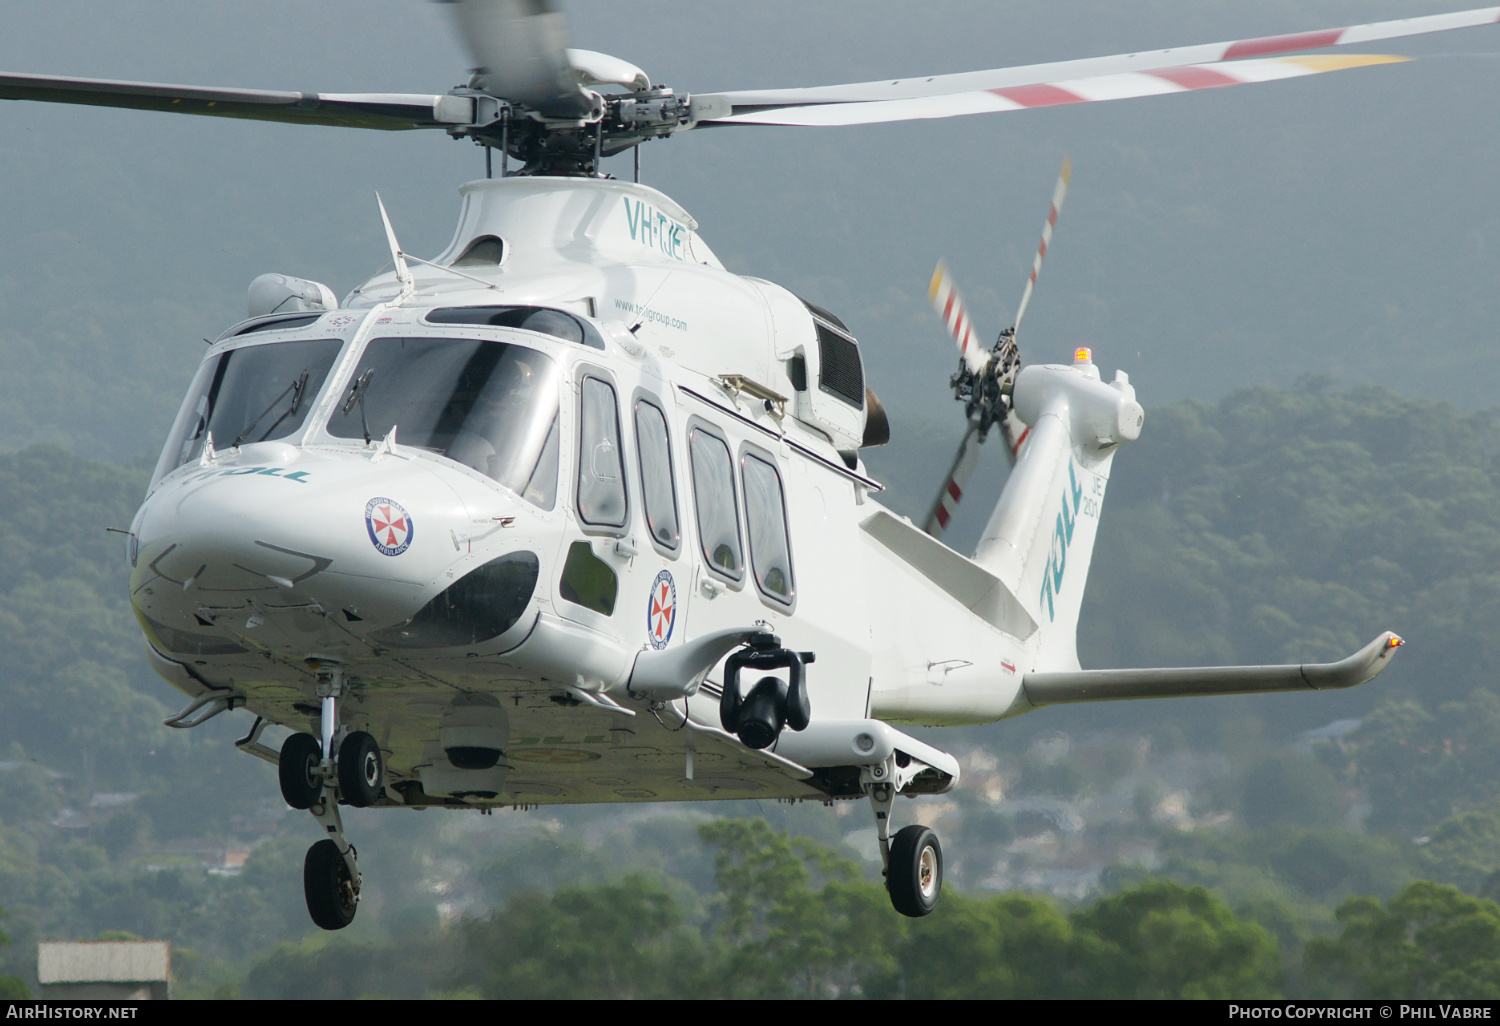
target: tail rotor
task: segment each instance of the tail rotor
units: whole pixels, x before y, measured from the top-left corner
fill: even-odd
[[[1038,251],[1034,259],[1033,266],[1018,309],[1015,324],[1011,327],[1012,335],[1016,332],[1031,298],[1043,260],[1050,246],[1055,226],[1068,190],[1071,174],[1072,166],[1070,157],[1065,157],[1062,166],[1059,177],[1055,185],[1050,209],[1043,231]]]
[[[1070,184],[1072,160],[1065,156],[1033,264],[1013,325],[1001,332],[993,346],[985,350],[977,335],[970,315],[944,262],[938,262],[929,286],[929,299],[960,350],[959,368],[949,381],[956,399],[963,402],[969,424],[949,474],[932,505],[923,529],[934,538],[942,538],[978,460],[978,448],[997,424],[1000,428],[1008,462],[1013,465],[1028,430],[1013,412],[1010,395],[1021,365],[1017,340],[1018,327],[1032,297],[1043,259],[1050,248],[1054,229]]]

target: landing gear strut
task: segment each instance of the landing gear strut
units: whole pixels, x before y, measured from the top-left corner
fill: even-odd
[[[370,805],[383,794],[383,768],[380,748],[370,733],[353,731],[340,741],[335,758],[335,740],[339,734],[338,705],[343,689],[342,669],[336,665],[317,669],[317,693],[322,700],[321,740],[305,733],[294,734],[284,742],[279,759],[279,777],[283,797],[291,807],[309,810],[328,835],[308,849],[304,864],[304,890],[308,910],[315,924],[326,930],[341,930],[353,921],[358,905],[361,881],[355,847],[345,839],[338,807],[341,792],[344,802],[358,808]]]

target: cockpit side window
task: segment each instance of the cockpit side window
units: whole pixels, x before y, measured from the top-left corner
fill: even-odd
[[[743,580],[744,566],[740,539],[732,457],[723,439],[696,424],[689,431],[689,450],[699,534],[703,556],[713,571],[735,581]]]
[[[383,338],[370,341],[326,428],[329,434],[340,438],[379,440],[396,429],[396,443],[433,452],[472,468],[546,510],[555,505],[559,456],[560,370],[548,355],[522,346],[471,339]]]
[[[586,524],[599,527],[622,528],[626,525],[627,505],[617,401],[614,388],[604,379],[586,374],[580,383],[580,440],[577,497],[577,510],[580,520]]]
[[[154,474],[157,479],[201,454],[210,433],[217,451],[245,444],[289,437],[300,429],[343,344],[338,338],[252,345],[231,349],[205,361],[199,368]]]
[[[657,405],[641,398],[635,405],[635,422],[642,488],[642,502],[646,521],[654,543],[666,552],[675,553],[680,545],[680,528],[669,434],[665,416]]]

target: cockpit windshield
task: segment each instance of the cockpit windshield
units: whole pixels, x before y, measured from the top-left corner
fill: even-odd
[[[469,466],[546,509],[554,507],[558,478],[560,374],[556,361],[536,350],[500,342],[426,338],[383,338],[370,341],[328,424],[327,431],[336,437],[378,440],[396,428],[398,444],[424,448]]]
[[[271,343],[233,349],[205,362],[198,371],[157,468],[157,478],[200,455],[210,432],[216,449],[288,437],[302,425],[343,344],[337,339]]]

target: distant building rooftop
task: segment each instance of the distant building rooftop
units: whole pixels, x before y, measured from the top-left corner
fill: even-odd
[[[52,984],[110,983],[164,983],[170,979],[170,941],[106,941],[102,942],[43,942],[38,945],[38,982],[44,986]]]
[[[127,808],[135,802],[138,794],[132,793],[94,793],[89,803],[89,808],[102,809],[114,809]]]
[[[1342,738],[1357,731],[1362,725],[1362,719],[1339,719],[1331,722],[1321,727],[1304,731],[1298,735],[1299,740],[1304,743]]]

